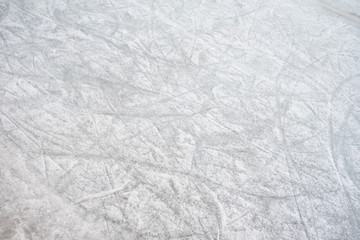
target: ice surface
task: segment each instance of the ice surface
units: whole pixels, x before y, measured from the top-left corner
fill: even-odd
[[[126,239],[309,239],[360,239],[360,6],[358,0],[272,0],[212,1],[204,0],[182,1],[178,0],[90,1],[35,0],[11,1],[1,0],[0,6],[0,239],[84,239],[89,240]]]

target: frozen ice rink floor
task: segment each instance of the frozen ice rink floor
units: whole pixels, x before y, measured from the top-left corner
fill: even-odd
[[[57,240],[210,239],[223,240],[294,239],[317,240],[360,239],[360,0],[260,0],[214,1],[146,0],[122,1],[0,0],[0,240]]]

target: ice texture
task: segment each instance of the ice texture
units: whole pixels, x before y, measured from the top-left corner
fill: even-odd
[[[69,0],[0,0],[0,240],[113,240],[212,239],[221,240],[300,239],[311,240],[360,239],[360,2],[356,0],[188,0],[121,0]]]

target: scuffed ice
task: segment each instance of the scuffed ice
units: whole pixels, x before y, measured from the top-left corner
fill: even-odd
[[[360,239],[360,3],[355,0],[289,0],[195,1],[144,0],[122,1],[2,0],[0,4],[0,218],[0,239],[94,239],[306,239]]]

